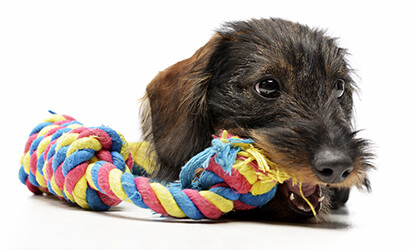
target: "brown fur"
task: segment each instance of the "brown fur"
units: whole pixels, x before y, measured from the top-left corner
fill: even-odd
[[[141,110],[144,136],[153,142],[154,150],[159,156],[161,162],[156,169],[156,176],[162,179],[169,180],[174,180],[177,176],[166,170],[171,166],[182,166],[187,158],[185,155],[191,155],[204,149],[204,143],[200,141],[196,142],[194,137],[190,140],[186,137],[191,137],[191,133],[200,132],[202,126],[211,127],[211,118],[207,117],[210,120],[196,119],[207,113],[206,99],[207,81],[210,76],[202,72],[208,61],[215,47],[218,42],[219,36],[215,35],[207,44],[202,47],[191,57],[175,64],[161,72],[154,78],[148,86],[146,94],[142,101],[143,105]],[[189,151],[181,157],[179,153],[175,153],[179,149]],[[207,137],[212,135],[207,131],[203,131]],[[186,141],[191,141],[193,142],[186,146]],[[170,150],[170,145],[173,149]]]
[[[305,183],[321,186],[325,197],[320,218],[334,200],[343,200],[332,207],[342,205],[347,197],[338,198],[339,189],[344,190],[353,186],[370,188],[366,173],[373,166],[369,161],[372,157],[366,140],[358,138],[351,123],[353,102],[352,97],[356,87],[351,77],[351,70],[345,58],[347,51],[337,46],[335,39],[329,37],[322,31],[279,19],[262,19],[245,22],[228,23],[191,57],[175,64],[161,72],[148,85],[146,94],[142,102],[141,114],[145,139],[151,142],[153,152],[155,156],[154,166],[155,170],[154,174],[159,180],[170,181],[178,179],[180,168],[192,157],[210,145],[212,134],[218,134],[220,130],[225,129],[244,138],[252,138],[257,146],[265,151],[270,160],[283,166],[289,172]],[[352,160],[353,170],[346,173],[347,179],[340,183],[322,181],[324,172],[318,169],[320,154],[324,150],[333,150]],[[300,220],[310,216],[298,214],[287,208],[288,197],[277,196],[266,206],[252,214],[283,220]],[[278,97],[268,99],[256,92],[256,85],[265,79],[274,79],[279,83]],[[336,82],[341,79],[345,83],[342,97],[337,96]],[[334,190],[337,199],[331,197]]]

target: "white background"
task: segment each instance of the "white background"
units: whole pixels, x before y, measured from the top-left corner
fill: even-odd
[[[408,4],[403,1],[220,1],[16,1],[0,2],[0,49],[1,169],[2,211],[1,226],[8,234],[1,233],[0,243],[14,249],[118,249],[122,247],[141,249],[215,249],[222,248],[255,249],[259,248],[348,249],[380,247],[402,248],[408,246],[408,224],[409,192],[408,181],[410,173],[409,154],[409,93],[410,52]],[[211,37],[214,30],[225,21],[242,20],[259,17],[279,17],[326,29],[330,35],[340,37],[340,46],[350,49],[350,62],[357,71],[361,94],[356,99],[356,123],[358,129],[364,129],[361,135],[373,140],[378,170],[371,173],[373,193],[369,195],[354,190],[344,214],[334,216],[334,223],[317,226],[307,226],[262,222],[205,221],[199,222],[165,219],[139,208],[124,204],[106,213],[87,212],[50,197],[33,196],[18,180],[19,161],[29,132],[41,120],[48,116],[47,110],[70,115],[89,126],[107,125],[124,134],[129,142],[139,139],[138,99],[143,95],[145,87],[157,72],[191,55]]]

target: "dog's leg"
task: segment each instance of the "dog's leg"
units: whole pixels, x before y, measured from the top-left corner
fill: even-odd
[[[331,198],[331,208],[334,209],[338,209],[344,206],[347,201],[349,198],[350,192],[350,188],[345,188],[339,189],[333,188],[333,195]]]

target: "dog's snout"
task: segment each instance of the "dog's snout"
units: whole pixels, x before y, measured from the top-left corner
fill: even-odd
[[[322,181],[328,183],[341,183],[345,181],[353,170],[353,163],[352,158],[343,152],[338,150],[332,149],[325,149],[319,151],[315,156],[313,163],[313,168],[318,178]]]

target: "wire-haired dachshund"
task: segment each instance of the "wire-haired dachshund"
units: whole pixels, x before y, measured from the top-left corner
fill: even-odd
[[[191,57],[173,65],[158,74],[148,86],[140,108],[145,139],[152,143],[156,178],[165,181],[177,180],[181,168],[190,158],[210,145],[213,134],[219,134],[219,130],[227,130],[231,134],[253,139],[256,146],[264,151],[270,160],[280,165],[303,182],[302,191],[321,218],[329,208],[343,205],[348,199],[350,186],[371,189],[366,172],[372,167],[368,141],[358,138],[352,124],[353,93],[357,89],[352,77],[352,71],[346,59],[346,50],[337,46],[337,40],[326,35],[324,31],[280,19],[260,19],[227,23],[202,47]],[[278,186],[278,195],[264,207],[245,213],[250,216],[289,221],[300,221],[313,217],[311,209],[301,196],[299,185],[293,186],[290,180]]]

